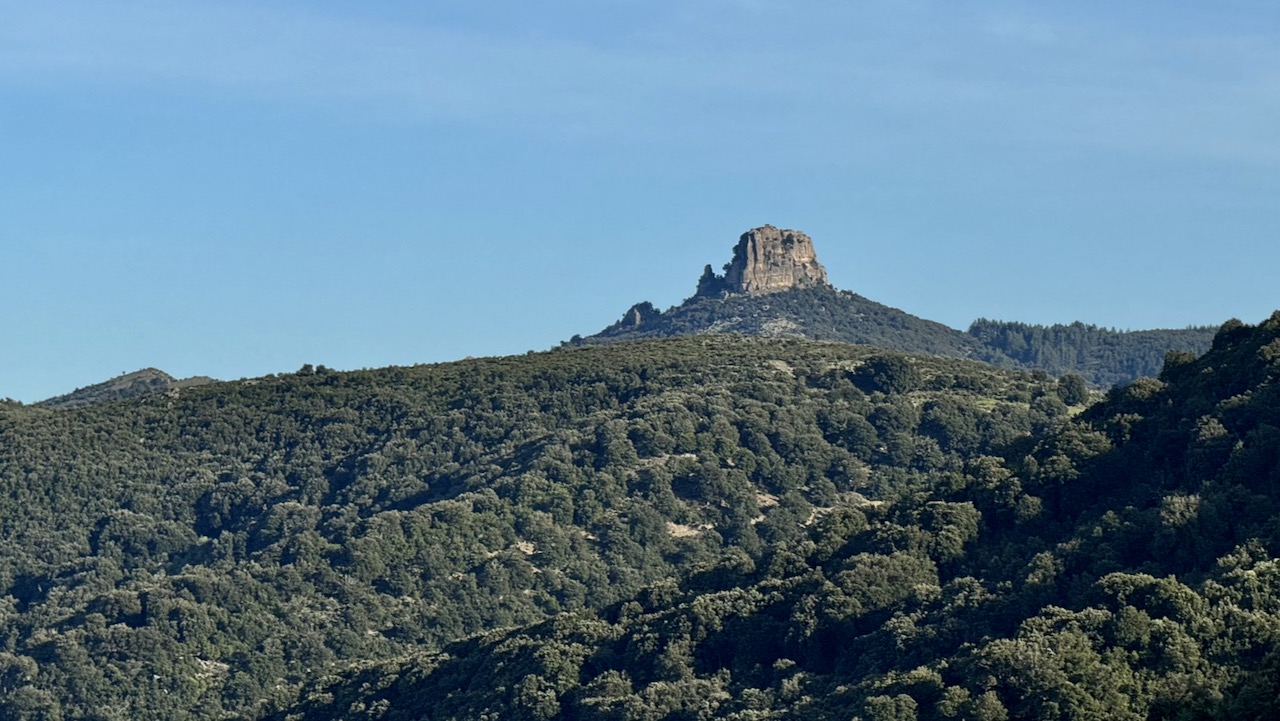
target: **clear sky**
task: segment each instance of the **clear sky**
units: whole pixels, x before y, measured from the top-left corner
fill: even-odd
[[[1132,329],[1262,320],[1280,303],[1280,6],[1273,1],[1109,2],[654,0],[354,2],[0,2],[0,395],[31,402],[146,366],[229,379],[295,370],[306,362],[345,370],[547,349],[576,333],[594,333],[642,299],[667,308],[691,294],[704,264],[723,265],[739,233],[765,223],[807,231],[836,286],[961,329],[978,316],[1045,323],[1079,321]]]

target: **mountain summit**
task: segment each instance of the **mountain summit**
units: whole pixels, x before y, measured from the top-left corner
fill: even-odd
[[[632,306],[620,320],[592,336],[571,338],[568,345],[596,345],[621,341],[711,333],[727,333],[768,337],[787,336],[872,345],[892,350],[979,360],[1002,366],[1040,369],[1056,375],[1073,372],[1102,387],[1158,373],[1167,351],[1201,353],[1208,349],[1214,332],[1212,328],[1189,328],[1177,330],[1119,331],[1083,324],[1040,326],[979,319],[965,332],[830,286],[825,268],[818,262],[812,239],[802,232],[765,225],[742,233],[722,276],[706,265],[693,296],[664,311],[645,301]]]
[[[719,277],[708,264],[699,282],[696,296],[716,297],[726,293],[733,294],[762,295],[804,287],[829,286],[826,271],[817,259],[811,238],[802,232],[766,225],[744,233],[735,247],[732,261],[725,268],[725,275]]]
[[[981,360],[1005,366],[1018,366],[1015,361],[962,332],[832,287],[824,267],[818,262],[812,239],[803,232],[766,225],[742,233],[722,276],[714,273],[710,265],[705,267],[694,294],[679,305],[663,312],[647,301],[632,306],[619,321],[592,336],[570,339],[569,345],[592,345],[626,340],[714,333],[726,333],[771,337],[798,337],[866,344],[894,350]]]

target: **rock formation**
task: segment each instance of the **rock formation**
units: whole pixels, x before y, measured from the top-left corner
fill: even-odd
[[[662,312],[655,307],[650,302],[646,301],[633,305],[619,321],[605,329],[602,333],[611,334],[634,332],[648,329],[643,327],[659,322],[663,316]],[[580,340],[580,335],[574,338]]]
[[[622,320],[620,320],[618,325],[622,327],[637,328],[648,323],[650,323],[661,317],[661,312],[649,302],[645,301],[637,304],[627,311]]]
[[[829,286],[826,271],[817,260],[812,241],[805,233],[765,225],[743,234],[735,247],[733,259],[725,268],[725,276],[716,276],[708,266],[699,282],[696,296],[714,296],[722,293],[760,295],[804,287]]]

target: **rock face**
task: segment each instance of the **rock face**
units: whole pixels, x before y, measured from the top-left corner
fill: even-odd
[[[661,317],[661,312],[650,303],[646,301],[635,305],[627,311],[623,318],[619,321],[618,326],[625,328],[637,328],[655,321]]]
[[[698,285],[697,296],[714,296],[722,293],[760,295],[805,287],[829,287],[826,271],[817,260],[812,241],[805,233],[765,225],[743,234],[735,247],[733,260],[726,266],[724,276],[716,276],[708,265]]]

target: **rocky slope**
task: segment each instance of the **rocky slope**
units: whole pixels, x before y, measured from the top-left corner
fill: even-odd
[[[980,360],[1006,367],[1017,367],[1016,362],[965,333],[876,302],[847,291],[838,291],[828,286],[814,286],[761,295],[725,294],[718,297],[696,296],[664,312],[645,302],[632,307],[619,322],[590,337],[570,340],[569,345],[599,345],[613,342],[711,333],[771,337],[793,337],[871,345],[899,351]]]
[[[724,266],[724,275],[718,275],[707,265],[692,297],[665,312],[648,302],[637,303],[616,323],[593,336],[572,338],[569,345],[596,345],[615,341],[714,333],[727,333],[771,337],[797,337],[872,345],[894,350],[980,360],[1011,368],[1019,364],[967,334],[831,286],[825,269],[818,260],[812,239],[803,232],[766,225],[745,232],[734,247],[732,260]]]
[[[116,400],[142,396],[215,382],[211,377],[199,376],[180,380],[156,368],[148,368],[122,375],[104,382],[80,388],[72,392],[42,401],[34,405],[54,409],[76,408]]]
[[[596,345],[620,341],[710,333],[726,333],[772,337],[787,336],[873,345],[894,350],[980,360],[1002,366],[1040,369],[1055,375],[1078,374],[1096,386],[1105,387],[1158,373],[1166,351],[1201,353],[1208,349],[1214,332],[1213,327],[1131,332],[1104,329],[1077,323],[1067,326],[1039,326],[979,319],[967,333],[831,286],[825,269],[818,260],[812,239],[802,232],[765,225],[742,234],[722,276],[706,265],[693,296],[664,312],[647,301],[632,306],[619,321],[590,337],[575,336],[568,345]]]

